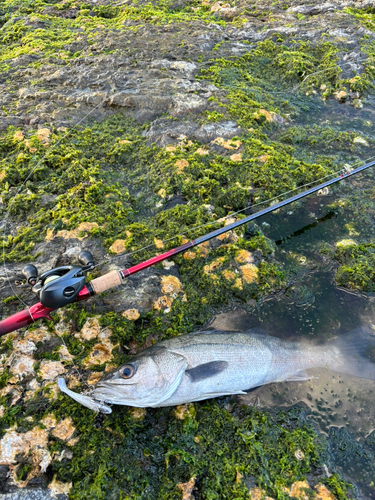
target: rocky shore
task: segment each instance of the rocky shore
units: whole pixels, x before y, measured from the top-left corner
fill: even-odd
[[[208,1],[78,0],[4,1],[0,5],[0,226],[3,231],[4,263],[0,270],[1,318],[13,313],[37,301],[20,274],[25,262],[34,262],[40,272],[76,261],[80,250],[90,249],[99,265],[91,277],[128,266],[241,217],[244,208],[277,200],[284,194],[361,163],[374,156],[375,15],[372,1]],[[252,311],[270,296],[285,294],[307,305],[304,277],[318,269],[334,268],[336,283],[351,293],[374,293],[374,191],[371,172],[363,183],[353,181],[339,190],[319,193],[321,198],[332,196],[330,209],[349,213],[344,233],[283,258],[263,224],[251,224],[129,279],[123,287],[53,313],[54,322],[6,335],[0,349],[0,499],[59,498],[199,499],[234,498],[360,498],[358,486],[350,486],[330,462],[330,446],[309,426],[302,408],[274,413],[240,405],[233,397],[184,407],[155,410],[117,408],[103,420],[59,393],[55,379],[62,374],[74,390],[83,391],[131,355],[163,338],[200,329],[219,312],[238,305]],[[314,205],[312,219],[323,216]]]

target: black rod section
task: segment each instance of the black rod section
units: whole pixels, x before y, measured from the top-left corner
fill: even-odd
[[[305,197],[324,188],[358,173],[370,167],[375,165],[375,160],[369,163],[351,171],[344,173],[337,177],[301,193],[293,196],[287,199],[253,214],[221,228],[217,230],[213,231],[194,240],[194,246],[195,246],[220,235],[238,227],[250,221],[258,218]]]

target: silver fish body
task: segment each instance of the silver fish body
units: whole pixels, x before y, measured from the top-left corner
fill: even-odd
[[[128,363],[109,374],[97,384],[92,393],[94,399],[110,403],[140,407],[157,407],[177,405],[232,394],[239,394],[248,389],[268,383],[289,380],[305,380],[310,378],[304,371],[309,368],[330,366],[334,369],[343,365],[345,360],[340,349],[333,344],[322,346],[312,346],[306,343],[284,341],[266,334],[251,331],[247,333],[219,332],[204,332],[179,336],[156,344],[137,355]]]

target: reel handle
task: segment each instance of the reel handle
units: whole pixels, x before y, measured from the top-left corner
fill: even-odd
[[[83,266],[90,266],[90,267],[95,265],[94,262],[94,258],[90,251],[83,251],[79,253],[78,259],[79,263]]]
[[[33,286],[36,284],[38,277],[38,272],[37,267],[32,264],[29,264],[24,267],[22,271],[22,275],[24,276],[27,281],[29,285]]]

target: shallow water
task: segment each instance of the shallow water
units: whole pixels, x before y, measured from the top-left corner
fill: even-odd
[[[288,340],[311,339],[323,341],[352,330],[364,324],[375,324],[375,296],[351,293],[338,288],[334,280],[336,265],[321,252],[322,245],[334,245],[343,238],[363,239],[375,236],[375,226],[373,214],[361,208],[370,198],[375,172],[370,169],[367,173],[345,182],[325,196],[311,196],[303,201],[261,218],[257,222],[266,236],[275,242],[276,248],[275,256],[291,276],[291,286],[278,296],[270,296],[252,310],[245,308],[225,312],[216,317],[211,326],[222,329],[245,331],[253,327],[260,327],[272,335]],[[267,408],[302,406],[306,409],[307,418],[329,442],[331,455],[328,472],[338,471],[348,480],[356,485],[358,498],[375,499],[375,381],[360,379],[327,370],[310,371],[314,378],[307,382],[293,382],[272,384],[257,388],[240,400],[245,403]],[[313,122],[347,131],[356,131],[371,135],[374,131],[374,111],[369,104],[360,110],[331,101],[327,103],[318,102],[299,118],[299,124],[306,125]],[[364,163],[371,160],[375,152],[370,145],[364,149],[360,156]],[[352,197],[354,202],[351,208],[342,209],[340,201]],[[360,157],[348,154],[349,163]],[[301,151],[301,155],[310,155],[309,151]],[[338,151],[338,157],[345,157]],[[320,147],[324,153],[324,144]]]
[[[244,331],[253,327],[260,327],[272,335],[289,340],[305,338],[324,340],[344,333],[364,324],[375,324],[375,297],[350,293],[337,287],[334,280],[335,268],[331,264],[327,265],[319,254],[313,250],[313,244],[319,241],[332,242],[348,235],[343,229],[344,215],[337,214],[331,218],[317,217],[318,224],[311,224],[308,211],[316,205],[315,212],[329,213],[328,205],[338,196],[323,199],[316,197],[308,200],[295,213],[292,208],[281,213],[265,217],[259,223],[266,222],[271,226],[262,226],[266,235],[277,242],[276,258],[288,266],[291,254],[299,256],[303,265],[295,273],[300,273],[292,287],[279,297],[272,296],[257,306],[253,312],[237,309],[219,315],[212,325],[217,328]],[[264,408],[289,407],[300,404],[306,408],[308,418],[319,431],[327,436],[333,456],[327,470],[339,470],[345,478],[357,485],[360,491],[360,498],[375,499],[375,406],[373,402],[375,394],[375,381],[361,379],[325,370],[318,370],[310,373],[315,377],[307,382],[292,382],[266,385],[250,392],[242,401],[249,404],[257,403]],[[282,234],[292,236],[282,240]]]
[[[329,441],[332,454],[328,469],[331,473],[338,468],[344,477],[358,486],[362,494],[359,498],[375,499],[375,487],[372,482],[375,477],[375,407],[373,403],[375,394],[375,381],[356,378],[348,375],[336,373],[329,370],[320,369],[308,371],[314,378],[306,382],[289,382],[267,385],[254,389],[240,400],[246,404],[257,404],[262,408],[289,408],[296,405],[306,407],[307,418]],[[281,338],[294,340],[311,335],[314,339],[313,327],[321,332],[320,337],[327,336],[344,331],[348,331],[375,318],[375,300],[352,296],[336,289],[332,284],[332,273],[328,272],[326,277],[321,271],[308,279],[307,284],[315,293],[315,303],[301,308],[286,297],[265,301],[252,314],[240,309],[219,315],[213,324],[217,328],[243,330],[253,327],[261,327],[269,333]],[[320,311],[335,310],[330,325],[321,320]]]

